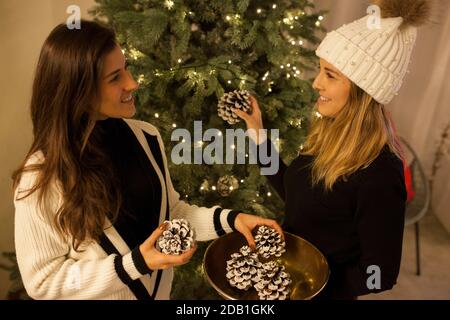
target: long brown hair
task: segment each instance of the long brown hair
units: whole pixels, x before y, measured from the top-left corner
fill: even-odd
[[[42,47],[34,79],[31,103],[31,115],[33,127],[33,142],[24,160],[18,169],[12,173],[13,191],[17,188],[23,174],[33,172],[36,177],[33,186],[26,195],[17,200],[23,199],[38,191],[37,205],[43,214],[51,210],[51,199],[57,191],[62,197],[62,203],[56,212],[52,212],[52,222],[60,234],[71,240],[73,247],[77,250],[82,242],[88,239],[98,240],[104,229],[107,218],[114,222],[118,214],[122,199],[107,158],[99,146],[101,142],[93,130],[96,123],[95,115],[98,110],[100,79],[105,55],[114,50],[116,45],[115,35],[113,31],[97,23],[82,20],[80,29],[69,30],[65,24],[58,25],[50,34]],[[36,153],[42,153],[45,161],[31,165],[27,165],[28,158]]]
[[[348,102],[334,118],[321,116],[314,118],[302,152],[303,154],[315,156],[312,165],[312,181],[313,185],[323,182],[326,190],[331,190],[335,182],[341,178],[345,181],[351,173],[368,166],[376,159],[383,147],[387,144],[392,152],[401,158],[401,149],[390,119],[383,105],[379,103],[368,94],[352,82]]]

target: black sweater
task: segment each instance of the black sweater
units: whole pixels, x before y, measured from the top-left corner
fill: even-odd
[[[288,167],[280,160],[280,168],[277,174],[267,177],[280,196],[285,199],[286,210],[283,229],[297,235],[311,242],[325,255],[330,266],[330,278],[326,288],[318,297],[328,299],[350,299],[360,295],[391,289],[396,282],[399,271],[401,257],[406,195],[402,161],[392,153],[386,145],[375,160],[367,168],[359,170],[350,176],[347,181],[338,181],[331,192],[325,192],[322,185],[311,187],[311,163],[314,157],[301,155]],[[374,272],[366,269],[372,265],[379,266],[381,273],[381,289],[368,289],[367,280]],[[264,143],[270,143],[269,139]]]

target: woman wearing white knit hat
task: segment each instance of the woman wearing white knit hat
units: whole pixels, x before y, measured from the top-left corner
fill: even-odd
[[[277,175],[267,177],[280,195],[285,198],[286,208],[284,229],[305,238],[314,244],[325,254],[330,266],[330,277],[327,285],[318,297],[330,299],[353,299],[358,296],[390,289],[395,285],[399,271],[401,256],[406,194],[403,169],[399,145],[384,105],[390,102],[399,90],[408,67],[417,32],[416,27],[426,21],[430,8],[426,0],[381,0],[373,2],[381,8],[381,18],[377,23],[373,23],[374,16],[369,15],[329,33],[315,52],[320,59],[320,71],[312,85],[320,94],[316,107],[320,116],[313,120],[305,145],[300,155],[287,168],[280,160],[280,169]],[[248,128],[259,130],[263,128],[261,114],[257,101],[251,98],[254,112],[250,115],[239,111],[235,112],[246,121]],[[271,143],[261,135],[257,144]]]

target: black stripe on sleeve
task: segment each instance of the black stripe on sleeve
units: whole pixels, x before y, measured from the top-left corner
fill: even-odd
[[[138,300],[150,300],[154,298],[149,294],[149,293],[143,284],[140,279],[137,279],[128,284],[129,289],[130,289]],[[108,255],[115,254],[120,258],[120,254],[119,252],[114,246],[104,233],[103,233],[100,238],[100,245],[103,249]],[[122,278],[121,281],[123,281]]]
[[[224,231],[220,221],[220,215],[223,209],[222,208],[218,208],[216,209],[215,209],[213,217],[214,227],[216,232],[219,237],[225,234],[226,232]]]
[[[153,270],[150,269],[147,265],[144,259],[138,245],[132,252],[132,259],[135,266],[138,271],[143,275],[148,274],[152,274]]]
[[[124,268],[123,265],[122,257],[120,256],[116,256],[114,260],[114,264],[115,268],[117,274],[121,280],[125,285],[129,285],[133,280],[132,279],[128,274]]]
[[[235,227],[235,220],[238,214],[242,212],[243,211],[233,210],[229,212],[227,217],[227,221],[229,225],[232,229],[233,231],[237,231]]]

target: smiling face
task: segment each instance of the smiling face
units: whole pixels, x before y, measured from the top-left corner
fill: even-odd
[[[317,102],[317,107],[320,114],[327,117],[335,117],[342,109],[346,104],[348,100],[351,86],[350,80],[324,59],[320,59],[320,71],[313,83],[313,88],[319,92],[320,96]]]
[[[134,116],[136,112],[136,109],[134,103],[133,93],[138,87],[138,85],[130,73],[127,69],[126,61],[120,47],[116,45],[115,49],[105,56],[104,60],[102,73],[100,82],[100,104],[98,118],[100,120],[104,120],[108,118],[130,118]]]

